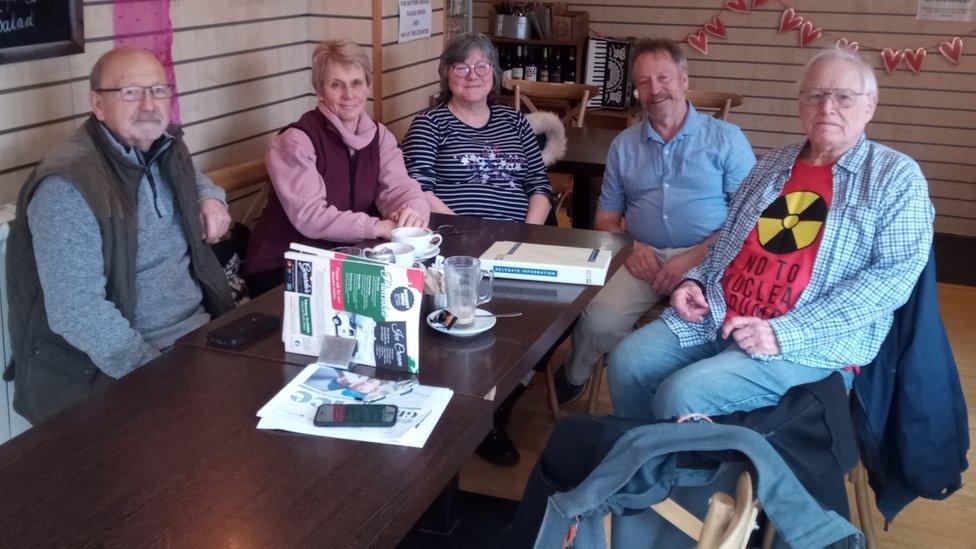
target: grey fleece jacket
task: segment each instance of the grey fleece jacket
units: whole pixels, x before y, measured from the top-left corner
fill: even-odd
[[[44,301],[51,329],[73,346],[87,354],[101,371],[113,378],[119,378],[157,356],[180,336],[208,322],[210,317],[202,305],[202,290],[189,274],[190,257],[187,242],[174,211],[175,203],[170,183],[164,179],[154,158],[144,159],[139,151],[127,148],[113,138],[112,142],[128,157],[141,163],[150,162],[150,176],[141,179],[138,194],[138,224],[136,270],[137,299],[133,326],[106,297],[101,238],[97,222],[83,197],[68,180],[51,175],[42,181],[27,208],[39,278],[44,290]],[[211,198],[225,200],[225,192],[197,170],[196,177],[200,200]]]

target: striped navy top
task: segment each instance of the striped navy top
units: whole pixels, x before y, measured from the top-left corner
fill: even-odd
[[[545,172],[537,142],[528,123],[521,113],[502,105],[491,105],[489,122],[483,128],[474,128],[462,122],[443,103],[417,114],[403,142],[405,162],[410,176],[417,180],[424,191],[431,191],[457,214],[496,219],[524,221],[528,208],[528,197],[534,193],[551,197],[551,188]]]

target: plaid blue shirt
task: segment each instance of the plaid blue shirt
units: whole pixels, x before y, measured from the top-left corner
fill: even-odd
[[[934,209],[929,199],[927,183],[917,163],[902,153],[870,141],[862,135],[858,142],[841,156],[833,168],[833,195],[810,280],[791,311],[769,321],[775,333],[782,353],[778,356],[752,355],[761,360],[782,359],[809,366],[834,369],[850,365],[865,365],[873,359],[892,325],[893,312],[907,300],[927,260],[933,236]],[[662,317],[684,347],[715,340],[727,310],[720,278],[739,252],[761,214],[780,194],[805,143],[799,143],[764,154],[733,197],[726,224],[701,265],[692,269],[686,276],[703,284],[711,312],[700,324],[683,321],[671,308]]]

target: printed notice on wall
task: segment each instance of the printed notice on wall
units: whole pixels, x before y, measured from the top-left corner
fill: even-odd
[[[917,20],[922,20],[956,22],[970,22],[976,20],[976,0],[919,0],[917,8]]]
[[[431,36],[431,0],[399,0],[399,35],[398,42],[403,43]]]

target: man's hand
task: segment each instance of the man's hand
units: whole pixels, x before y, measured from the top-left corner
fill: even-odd
[[[632,252],[625,262],[625,267],[630,274],[637,278],[653,284],[654,281],[661,267],[652,247],[634,241]]]
[[[228,208],[222,201],[214,198],[209,198],[201,201],[199,204],[200,211],[199,216],[201,228],[202,238],[205,242],[212,244],[216,243],[228,230],[231,220]]]
[[[391,220],[395,222],[397,227],[426,227],[428,222],[428,218],[410,206],[405,205],[401,207],[391,215]]]
[[[696,323],[702,321],[705,315],[710,312],[710,308],[699,285],[692,281],[686,281],[678,286],[674,291],[671,298],[671,305],[683,320]]]
[[[694,250],[690,250],[673,257],[665,262],[657,273],[651,284],[654,291],[660,294],[671,294],[675,288],[684,278],[687,272],[701,261],[700,255]]]
[[[757,317],[734,317],[722,326],[722,338],[728,338],[730,333],[738,346],[744,351],[750,354],[756,354],[776,356],[781,353],[775,333],[768,321]]]

